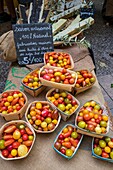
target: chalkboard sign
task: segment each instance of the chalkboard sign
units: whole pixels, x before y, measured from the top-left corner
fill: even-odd
[[[45,52],[54,51],[53,41],[52,30],[52,25],[49,23],[35,23],[31,24],[27,24],[13,25],[14,37],[16,49],[18,61],[19,65],[25,65],[38,63],[42,63],[44,62],[43,57]]]

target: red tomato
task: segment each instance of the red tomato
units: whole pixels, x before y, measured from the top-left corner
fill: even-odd
[[[3,107],[5,102],[4,101],[0,101],[0,107]]]
[[[109,154],[105,152],[102,152],[102,157],[107,158],[109,158]]]
[[[16,143],[15,141],[12,145],[14,149],[17,149],[20,145],[20,143],[16,141]]]
[[[73,106],[77,104],[78,103],[74,100],[72,100],[71,103]]]
[[[2,111],[7,111],[8,109],[8,107],[7,106],[3,106],[2,109]]]
[[[91,73],[88,73],[88,78],[92,78],[93,77]]]
[[[61,79],[59,76],[56,76],[55,78],[55,82],[59,83]]]
[[[70,100],[72,100],[72,96],[69,94],[68,93],[67,98]]]
[[[69,81],[70,84],[74,84],[75,81],[74,78],[71,78]]]
[[[12,158],[14,157],[10,154],[9,153],[8,158]]]
[[[2,154],[4,157],[8,157],[9,151],[6,149],[5,148],[2,152]]]
[[[64,154],[66,153],[66,150],[63,148],[61,148],[60,151],[63,155]]]
[[[22,137],[22,138],[24,141],[28,140],[28,135],[26,134],[25,133]]]
[[[94,125],[90,124],[88,124],[87,127],[88,130],[93,131],[94,131],[95,127]]]
[[[100,122],[99,118],[95,120],[95,121],[98,125]]]
[[[58,138],[62,140],[64,139],[64,137],[61,133]]]
[[[36,115],[36,119],[37,119],[41,120],[41,116],[40,115]]]
[[[6,92],[5,91],[2,95],[3,98],[7,98],[9,94]]]
[[[7,98],[5,98],[1,99],[5,102],[7,101]]]
[[[58,101],[54,101],[53,104],[56,106],[58,106]]]
[[[84,73],[83,76],[84,78],[88,78],[88,74],[86,73]]]
[[[83,121],[83,116],[77,116],[77,122]]]
[[[85,113],[83,117],[85,121],[90,120],[90,116],[87,112],[86,115]]]
[[[18,111],[22,108],[21,107],[20,105],[16,107],[17,112]]]
[[[24,135],[26,133],[25,129],[21,129],[20,131],[21,135]]]
[[[8,113],[9,113],[13,112],[13,108],[8,108]]]

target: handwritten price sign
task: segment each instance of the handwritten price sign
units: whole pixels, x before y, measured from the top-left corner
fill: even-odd
[[[52,32],[52,28],[51,24],[47,23],[37,23],[33,24],[27,24],[15,25],[13,26],[14,36],[15,43],[17,55],[19,65],[25,65],[38,63],[42,63],[44,62],[43,57],[45,52],[54,51],[53,40]]]

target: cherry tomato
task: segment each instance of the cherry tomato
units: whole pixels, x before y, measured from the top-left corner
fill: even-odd
[[[12,143],[13,149],[17,149],[20,145],[20,143],[16,141],[15,143],[14,141],[13,145]]]
[[[5,148],[2,152],[2,154],[4,157],[8,157],[9,151],[6,149]]]
[[[22,138],[24,141],[28,140],[28,135],[26,134],[25,133],[22,137]]]
[[[21,135],[24,135],[26,133],[25,129],[21,129],[20,131]]]

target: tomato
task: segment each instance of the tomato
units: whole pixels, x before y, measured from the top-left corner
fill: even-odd
[[[88,78],[92,78],[93,74],[92,76],[92,73],[88,73]]]
[[[2,95],[3,98],[7,98],[9,94],[7,93],[9,92],[4,92]]]
[[[65,80],[66,76],[65,78],[65,75],[62,75],[60,76],[61,80]]]
[[[25,129],[21,129],[20,131],[21,135],[25,134],[26,133]]]
[[[66,156],[71,157],[73,154],[73,150],[69,149],[67,149],[66,152]]]
[[[84,121],[81,121],[78,123],[78,127],[83,128],[85,128],[86,124]]]
[[[93,76],[91,79],[90,77],[90,82],[93,83],[95,82],[95,78]]]
[[[98,124],[101,122],[99,121],[101,120],[97,119],[94,121]]]
[[[62,154],[66,154],[66,149],[65,148],[61,148],[60,151]]]
[[[96,104],[94,107],[94,109],[100,110],[101,106],[100,108],[100,105]]]
[[[109,158],[109,154],[105,152],[102,152],[102,157],[107,158]]]
[[[85,121],[90,120],[90,117],[89,112],[88,114],[84,114],[83,118],[84,118]]]
[[[13,138],[17,140],[18,139],[21,137],[21,134],[19,130],[15,130],[13,134]]]
[[[23,134],[22,138],[24,141],[28,140],[28,135],[27,134]]]
[[[94,125],[90,124],[88,124],[87,127],[88,130],[93,131],[94,131],[95,127]]]
[[[20,146],[20,143],[16,141],[16,142],[13,143],[12,146],[15,150],[16,149]]]
[[[101,148],[105,148],[106,146],[106,142],[103,140],[99,140],[99,145]]]
[[[110,153],[110,158],[113,159],[113,151],[111,152]]]
[[[105,127],[106,129],[107,125],[106,121],[100,121],[100,125],[101,127]]]
[[[55,77],[55,82],[59,83],[61,80],[62,79],[58,76]]]
[[[12,156],[16,156],[17,154],[17,150],[16,149],[12,149],[11,154]]]
[[[75,79],[73,78],[72,77],[69,81],[70,84],[74,84],[75,83]]]
[[[78,137],[78,133],[76,132],[72,132],[71,135],[72,138],[76,139]]]
[[[111,141],[110,137],[105,137],[105,141],[107,144],[110,140]]]
[[[13,100],[13,96],[8,96],[7,99],[8,102],[12,102]]]
[[[9,151],[11,151],[13,149],[13,145],[12,144],[8,146],[7,149]]]
[[[108,120],[108,116],[104,115],[102,115],[102,120],[107,122]]]
[[[1,151],[3,149],[5,149],[5,145],[4,144],[5,142],[2,138],[0,141],[0,147]]]
[[[9,153],[10,152],[6,149],[4,149],[3,151],[2,149],[2,154],[4,157],[8,157]]]
[[[64,137],[61,133],[58,138],[62,140],[64,139]]]
[[[110,153],[111,152],[111,148],[108,146],[107,145],[104,149],[104,150],[106,153]]]
[[[83,116],[77,116],[77,122],[83,121]]]
[[[65,111],[65,105],[63,104],[59,104],[58,107],[61,111]]]
[[[86,73],[84,73],[83,76],[84,78],[88,78],[88,74]]]
[[[95,146],[94,151],[95,154],[100,156],[102,153],[102,149],[100,147],[96,147]]]
[[[65,97],[64,101],[67,105],[68,104],[70,103],[70,99],[66,98]]]
[[[36,104],[36,108],[38,109],[42,109],[42,103],[38,102]]]

